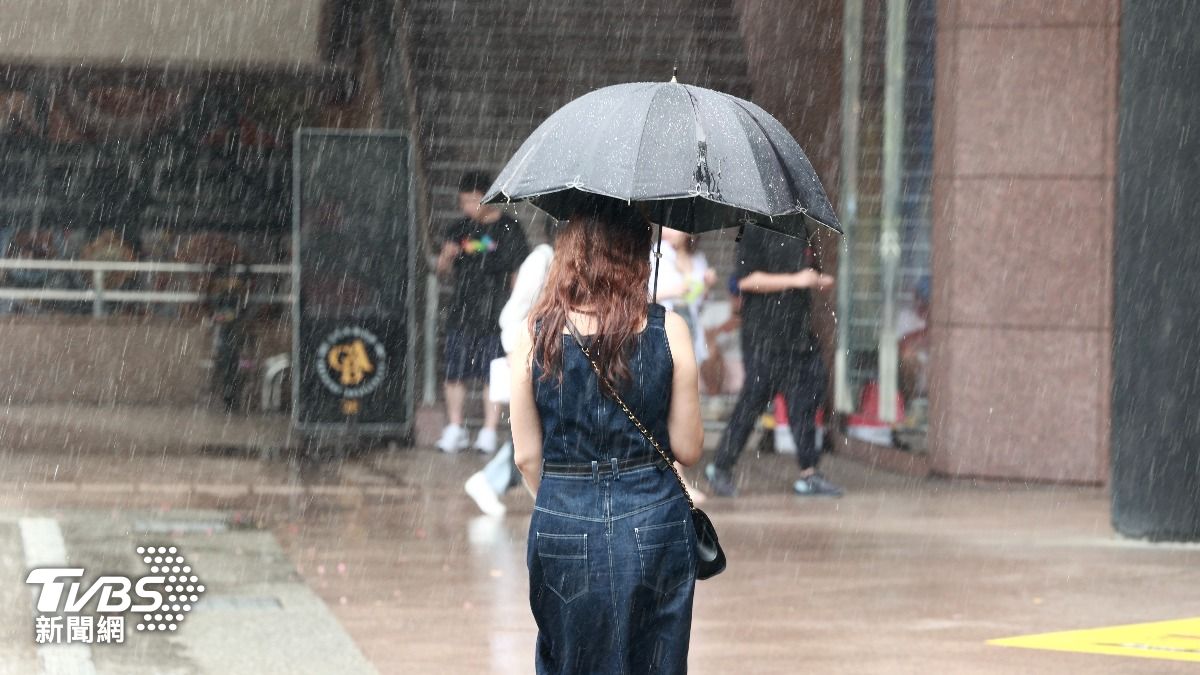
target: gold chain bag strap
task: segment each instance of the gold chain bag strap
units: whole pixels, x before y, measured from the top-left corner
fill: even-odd
[[[696,536],[697,570],[697,578],[703,580],[721,573],[726,568],[726,557],[720,545],[715,528],[706,514],[694,504],[683,477],[676,467],[672,457],[667,454],[648,430],[626,404],[609,381],[605,378],[573,323],[568,318],[566,324],[574,339],[595,372],[602,388],[619,406],[633,424],[659,454],[673,473],[688,503]]]

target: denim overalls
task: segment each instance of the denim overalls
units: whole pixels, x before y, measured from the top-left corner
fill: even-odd
[[[596,376],[573,338],[563,335],[563,380],[539,381],[543,371],[535,363],[533,371],[535,396],[543,432],[543,473],[530,528],[527,550],[531,606],[539,629],[536,662],[538,674],[679,673],[686,672],[695,580],[694,532],[682,490],[665,464],[616,403],[603,396]],[[633,381],[620,394],[664,449],[669,448],[667,424],[673,367],[664,326],[664,308],[651,304],[647,328],[639,336],[629,364]]]

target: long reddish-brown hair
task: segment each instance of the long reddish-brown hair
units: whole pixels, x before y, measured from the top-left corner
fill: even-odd
[[[630,380],[629,356],[636,337],[646,319],[652,226],[637,209],[621,201],[605,198],[595,198],[581,204],[564,224],[560,225],[555,240],[555,254],[542,295],[530,314],[530,328],[536,327],[532,356],[543,368],[543,379],[561,377],[564,341],[561,337],[570,311],[590,314],[595,322],[589,349],[607,380],[619,386]]]

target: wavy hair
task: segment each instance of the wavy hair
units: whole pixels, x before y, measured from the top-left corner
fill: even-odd
[[[636,337],[646,319],[652,226],[638,210],[624,202],[596,196],[580,204],[569,219],[559,227],[555,242],[555,253],[544,290],[528,318],[534,334],[533,356],[543,369],[542,380],[562,376],[563,350],[563,332],[570,311],[590,314],[596,321],[589,348],[605,378],[619,388],[630,381],[629,360]]]

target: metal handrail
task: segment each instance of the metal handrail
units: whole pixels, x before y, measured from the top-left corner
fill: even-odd
[[[89,289],[83,290],[53,289],[28,289],[0,287],[0,299],[27,300],[76,301],[93,301],[100,299],[106,302],[141,303],[168,303],[175,304],[201,302],[207,298],[206,294],[193,292],[145,291],[114,291]],[[250,300],[257,303],[277,304],[291,302],[292,295],[274,295],[252,294]]]
[[[90,273],[93,289],[41,288],[12,287],[0,285],[0,299],[13,300],[81,301],[93,303],[93,316],[105,316],[105,303],[156,303],[179,304],[203,302],[207,297],[204,293],[184,291],[143,291],[109,290],[104,287],[105,272],[171,273],[180,274],[209,273],[226,269],[236,273],[246,273],[264,275],[291,275],[292,266],[275,264],[229,265],[165,262],[58,260],[15,258],[0,258],[0,269],[76,271]],[[292,294],[254,294],[249,297],[251,302],[267,304],[283,304],[292,302]]]
[[[58,260],[52,260],[17,258],[0,258],[0,269],[37,269],[83,271],[119,271],[185,273],[202,273],[228,269],[235,272],[248,272],[254,274],[291,274],[291,266],[284,264],[231,265],[227,266],[208,264],[157,262]]]
[[[104,303],[198,303],[207,299],[204,293],[179,291],[132,291],[106,290],[103,286],[105,272],[205,273],[223,269],[254,274],[292,276],[291,265],[268,264],[223,266],[190,263],[22,259],[18,258],[0,258],[0,269],[32,269],[92,272],[94,289],[81,289],[0,287],[0,300],[40,300],[93,302],[93,316],[105,316]],[[422,398],[427,405],[436,401],[436,348],[439,283],[435,274],[426,276],[423,325],[423,366],[425,385]],[[290,294],[256,294],[249,296],[252,303],[291,304],[295,298]],[[278,384],[273,381],[289,366],[281,366],[278,372],[272,372],[271,392],[262,394],[279,401]]]

